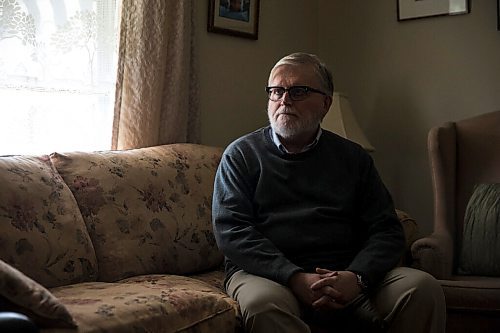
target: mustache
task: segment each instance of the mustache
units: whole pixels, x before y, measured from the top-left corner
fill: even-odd
[[[295,114],[294,110],[292,110],[292,109],[288,107],[283,107],[285,108],[279,109],[276,113],[276,115],[287,114]]]

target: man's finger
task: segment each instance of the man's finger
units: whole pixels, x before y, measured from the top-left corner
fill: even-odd
[[[318,292],[325,296],[328,296],[338,301],[343,300],[343,294],[334,288],[329,285],[326,285],[319,289],[317,289],[313,290],[317,293]]]
[[[344,307],[345,306],[339,303],[333,298],[327,295],[324,295],[312,304],[313,308],[317,310],[322,309],[322,310],[329,309],[339,309]]]
[[[326,269],[320,268],[316,268],[316,273],[321,274],[327,274],[338,275],[338,272],[337,271],[333,271]]]
[[[335,283],[337,279],[335,276],[333,277],[322,278],[322,279],[315,282],[311,285],[311,289],[313,290],[320,289],[326,286],[333,286]]]

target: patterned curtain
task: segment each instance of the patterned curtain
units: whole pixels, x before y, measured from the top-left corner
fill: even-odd
[[[122,7],[118,69],[112,147],[114,149],[127,149],[179,142],[197,143],[199,139],[199,120],[197,83],[193,45],[194,27],[193,0],[123,0]]]

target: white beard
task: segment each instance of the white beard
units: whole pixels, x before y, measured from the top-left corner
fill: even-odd
[[[278,115],[275,119],[268,111],[268,118],[271,126],[276,133],[281,137],[285,139],[290,139],[299,136],[303,134],[310,133],[317,129],[321,122],[321,118],[317,117],[312,113],[309,117],[305,117],[299,118],[293,115],[289,116]],[[278,114],[283,113],[283,111],[279,111]]]

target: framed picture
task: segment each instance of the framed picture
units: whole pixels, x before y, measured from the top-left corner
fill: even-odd
[[[500,0],[497,0],[497,30],[500,31]]]
[[[212,32],[258,40],[259,7],[260,0],[209,0],[208,27],[208,31]]]
[[[398,21],[408,20],[426,17],[449,15],[453,15],[466,14],[470,12],[470,5],[469,0],[397,0]]]

